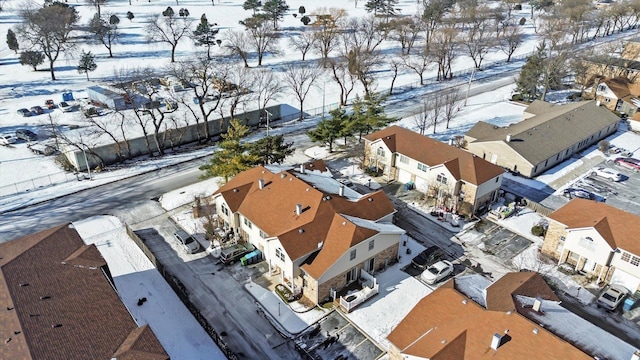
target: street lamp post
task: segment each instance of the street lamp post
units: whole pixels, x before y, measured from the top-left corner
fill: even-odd
[[[89,163],[88,164],[88,160],[85,149],[83,147],[82,150],[84,157],[85,161],[85,165],[86,165],[90,180],[92,180],[92,176]]]
[[[266,135],[268,138],[269,134],[269,126],[270,116],[272,116],[272,115],[269,111],[265,109],[266,117]]]
[[[323,90],[322,107],[322,117],[323,121],[325,117],[325,96],[326,92],[325,91],[326,85],[326,81],[323,81]]]
[[[474,69],[473,69],[470,77],[469,80],[466,93],[464,104],[463,106],[467,106],[467,102],[469,95],[471,83],[475,74],[475,66]]]

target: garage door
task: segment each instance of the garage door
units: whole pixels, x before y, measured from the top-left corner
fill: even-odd
[[[415,188],[419,191],[426,193],[428,192],[428,182],[427,180],[416,176],[415,181]]]
[[[636,291],[640,285],[640,278],[634,276],[619,269],[616,269],[610,281],[611,284],[617,284],[623,286],[632,292]]]
[[[411,182],[411,173],[405,170],[399,169],[398,176],[398,181],[403,184],[405,184],[409,182]]]

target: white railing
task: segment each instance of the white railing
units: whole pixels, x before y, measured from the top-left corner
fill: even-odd
[[[361,270],[360,278],[359,281],[362,285],[362,289],[357,292],[347,295],[346,297],[342,296],[340,298],[340,304],[343,309],[347,312],[349,312],[356,307],[379,292],[379,286],[375,278],[370,274],[363,270]]]

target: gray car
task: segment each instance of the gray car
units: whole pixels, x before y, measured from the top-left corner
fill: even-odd
[[[192,236],[185,231],[180,229],[174,233],[174,236],[187,253],[192,254],[196,252],[201,248],[198,242],[194,240]]]

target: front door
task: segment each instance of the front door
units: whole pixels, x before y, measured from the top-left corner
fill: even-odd
[[[347,278],[346,282],[347,284],[351,283],[357,279],[357,268],[355,267],[348,272],[347,273]]]
[[[370,274],[372,274],[373,273],[374,265],[375,258],[371,258],[365,262],[364,270]]]

